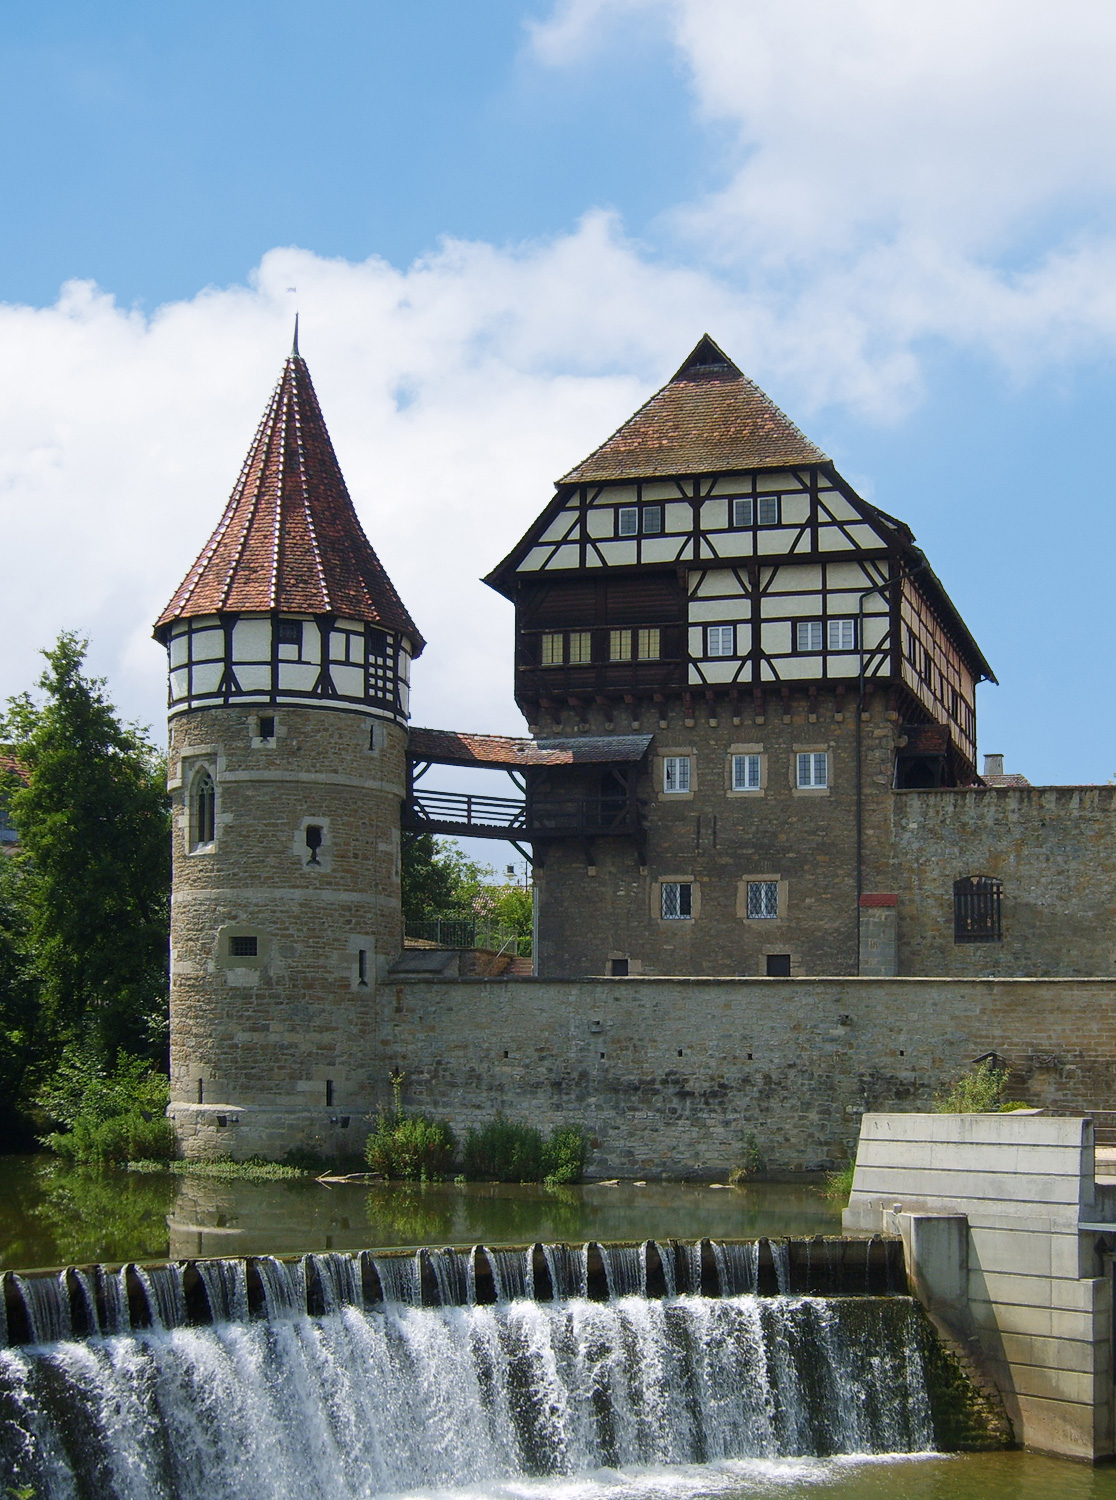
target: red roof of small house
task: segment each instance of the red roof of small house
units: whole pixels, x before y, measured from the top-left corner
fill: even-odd
[[[416,656],[425,644],[363,530],[352,503],[304,360],[296,346],[288,359],[224,513],[211,538],[154,627],[160,637],[174,619],[227,612],[286,612],[294,614],[330,614],[382,626],[410,637]]]
[[[602,445],[561,479],[561,484],[779,467],[784,465],[825,462],[826,457],[750,378],[745,375],[706,334],[673,377]]]

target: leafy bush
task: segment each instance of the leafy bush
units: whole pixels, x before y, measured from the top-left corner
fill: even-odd
[[[1018,1101],[1005,1101],[1003,1097],[1008,1082],[1009,1070],[995,1068],[991,1059],[983,1059],[956,1080],[947,1094],[935,1097],[934,1110],[941,1113],[1006,1112],[1029,1108],[1028,1104]]]
[[[170,1091],[166,1077],[153,1071],[146,1059],[120,1051],[112,1067],[87,1048],[69,1047],[64,1052],[53,1080],[40,1092],[37,1102],[52,1120],[69,1128],[44,1137],[42,1142],[59,1155],[77,1162],[124,1162],[141,1159],[171,1159],[177,1152],[173,1125],[164,1117]]]
[[[467,1179],[512,1182],[544,1182],[553,1186],[581,1181],[590,1139],[579,1127],[557,1127],[547,1140],[536,1127],[511,1121],[500,1112],[487,1125],[467,1131],[463,1155],[464,1172]]]
[[[742,1159],[737,1167],[733,1169],[728,1179],[730,1185],[739,1186],[748,1180],[766,1171],[766,1162],[759,1148],[758,1142],[754,1133],[749,1133],[744,1137]]]
[[[590,1145],[590,1136],[581,1127],[560,1127],[554,1129],[546,1146],[547,1170],[543,1181],[549,1186],[559,1186],[581,1182]]]
[[[386,1177],[410,1180],[424,1180],[446,1176],[451,1172],[456,1151],[456,1140],[448,1123],[433,1120],[423,1115],[404,1116],[397,1111],[382,1116],[366,1144],[365,1155],[370,1168]]]

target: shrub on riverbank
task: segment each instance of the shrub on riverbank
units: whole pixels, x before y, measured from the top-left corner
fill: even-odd
[[[194,1176],[225,1181],[257,1181],[302,1180],[312,1175],[308,1169],[258,1158],[240,1162],[227,1158],[197,1160],[177,1160],[137,1159],[126,1162],[129,1172],[143,1174],[166,1173],[184,1176]]]
[[[407,1115],[395,1111],[382,1115],[366,1144],[365,1155],[370,1169],[388,1178],[411,1180],[427,1180],[446,1176],[451,1172],[456,1152],[456,1139],[449,1125],[422,1115]]]
[[[164,1116],[170,1093],[167,1077],[153,1071],[146,1059],[120,1051],[111,1067],[93,1052],[72,1047],[65,1052],[52,1082],[41,1091],[37,1101],[50,1119],[68,1128],[43,1137],[43,1143],[61,1157],[80,1163],[121,1163],[141,1159],[170,1159],[177,1153],[174,1125]]]
[[[996,1069],[993,1058],[985,1058],[959,1076],[946,1094],[935,1097],[934,1110],[941,1113],[1012,1112],[1029,1107],[1025,1102],[1004,1100],[1009,1077],[1009,1069]]]
[[[542,1182],[557,1185],[579,1182],[583,1173],[589,1142],[587,1135],[579,1128],[556,1128],[547,1140],[536,1127],[515,1122],[498,1112],[492,1120],[478,1129],[471,1128],[467,1133],[462,1157],[464,1174],[470,1180],[530,1183]]]

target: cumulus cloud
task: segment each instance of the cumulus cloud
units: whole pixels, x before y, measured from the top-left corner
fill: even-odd
[[[886,414],[918,394],[917,346],[925,338],[988,352],[1024,375],[1040,361],[1107,354],[1116,340],[1114,186],[1116,12],[1101,0],[1079,0],[1061,9],[1036,0],[907,0],[779,0],[563,0],[530,38],[535,57],[551,67],[576,67],[592,49],[617,44],[634,17],[659,20],[688,68],[697,110],[727,133],[721,187],[706,197],[671,209],[663,221],[692,260],[718,266],[778,320],[786,337],[785,359],[796,366],[814,329],[818,345],[810,383],[815,400],[850,399]],[[851,386],[840,364],[844,348],[857,368]]]

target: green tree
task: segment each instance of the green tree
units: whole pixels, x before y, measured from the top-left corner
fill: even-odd
[[[142,729],[121,722],[100,681],[83,674],[86,642],[67,632],[44,655],[48,666],[40,678],[41,702],[26,694],[12,700],[0,723],[0,739],[15,757],[27,781],[8,791],[9,816],[20,837],[13,862],[22,931],[18,937],[25,970],[33,975],[38,991],[42,1039],[52,1050],[78,1042],[111,1059],[120,1048],[157,1058],[165,1051],[170,868],[169,809],[162,761]]]
[[[26,1075],[34,1059],[39,1029],[39,1006],[38,987],[26,959],[26,924],[21,900],[20,873],[15,858],[0,851],[0,1150],[30,1147],[34,1141],[29,1124],[21,1113],[20,1104],[24,1096]]]
[[[449,913],[471,918],[475,913],[474,899],[495,873],[491,868],[470,859],[454,840],[410,831],[403,833],[401,867],[402,901],[405,920],[424,920]]]

